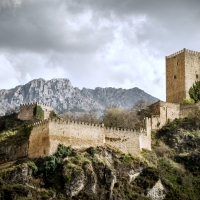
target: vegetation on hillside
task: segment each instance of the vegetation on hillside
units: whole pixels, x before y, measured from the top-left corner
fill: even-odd
[[[149,192],[155,185],[160,180],[164,187],[164,191],[160,191],[165,198],[171,200],[195,200],[200,199],[200,109],[190,113],[187,118],[174,120],[156,132],[152,132],[152,151],[143,150],[140,157],[135,157],[128,154],[124,154],[118,150],[107,147],[93,147],[83,150],[77,150],[59,144],[57,152],[53,155],[44,158],[32,159],[25,158],[17,161],[16,163],[6,168],[0,167],[0,199],[84,199],[90,200],[95,199],[117,199],[122,200],[127,199],[131,199],[145,200],[150,199]],[[32,128],[26,122],[16,119],[15,115],[0,117],[0,142],[3,137],[4,144],[10,143],[14,144],[21,139],[20,132],[27,136],[31,129],[26,130],[27,127]],[[120,108],[111,108],[114,110],[109,110],[108,120],[118,119],[116,114],[110,115],[117,110],[118,116],[126,116],[124,111],[118,110]],[[15,137],[11,135],[5,137],[4,133],[16,131]],[[148,111],[144,110],[136,113],[144,116]]]
[[[189,89],[189,93],[190,97],[195,101],[196,104],[200,99],[200,81],[196,81],[194,85],[193,83],[193,86]]]
[[[18,143],[16,142],[24,140],[28,139],[32,129],[32,126],[30,125],[30,121],[24,121],[17,118],[17,113],[16,115],[15,113],[8,116],[4,116],[0,117],[0,145],[4,144],[9,145],[13,143]]]

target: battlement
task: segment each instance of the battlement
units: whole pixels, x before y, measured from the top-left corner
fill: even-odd
[[[185,49],[183,49],[168,56],[166,56],[166,59],[168,59],[176,56],[184,52],[186,52],[192,54],[199,55],[200,57],[200,52],[195,51],[184,48]]]
[[[30,136],[29,141],[29,157],[38,157],[42,156],[51,155],[56,152],[57,147],[59,143],[63,144],[67,146],[71,145],[74,148],[87,148],[91,146],[95,147],[98,146],[103,146],[107,144],[119,149],[125,153],[130,153],[134,155],[138,155],[143,147],[144,148],[151,149],[151,138],[150,131],[148,135],[148,132],[150,119],[146,118],[146,129],[143,128],[139,129],[117,128],[115,127],[104,127],[104,124],[94,124],[83,122],[77,121],[73,121],[55,118],[56,119],[48,119],[34,123],[33,124],[33,129]]]
[[[22,120],[32,120],[34,117],[34,113],[33,113],[36,106],[40,106],[44,112],[44,119],[48,119],[51,111],[53,111],[53,107],[50,106],[50,105],[38,102],[30,102],[32,103],[28,103],[20,104],[20,111],[18,115],[18,118]]]
[[[29,106],[36,105],[43,107],[48,107],[53,109],[53,107],[49,104],[42,103],[38,102],[30,102],[32,103],[28,103],[20,104],[20,107],[25,107]]]
[[[82,122],[73,120],[55,119],[46,119],[38,122],[32,123],[33,127],[36,126],[40,126],[44,124],[46,124],[50,122],[52,122],[60,124],[75,124],[79,125],[95,127],[104,128],[106,132],[110,132],[114,131],[113,132],[117,131],[118,133],[122,132],[120,133],[137,133],[146,134],[147,130],[143,128],[137,129],[122,128],[112,127],[104,127],[104,124],[95,124],[86,122]]]
[[[166,59],[168,59],[178,55],[186,51],[185,47],[184,49],[174,53],[168,56],[166,56]]]

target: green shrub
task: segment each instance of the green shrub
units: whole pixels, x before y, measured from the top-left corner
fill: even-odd
[[[44,172],[45,175],[48,176],[53,173],[62,162],[63,158],[67,157],[68,156],[72,155],[72,150],[74,150],[70,147],[71,146],[67,147],[61,144],[59,144],[58,147],[57,151],[54,155],[48,156],[44,158],[43,168]]]
[[[33,113],[35,118],[36,119],[40,120],[44,120],[44,113],[43,109],[39,106],[37,105],[34,109]]]
[[[194,104],[195,103],[194,99],[190,98],[189,99],[185,98],[184,98],[182,102],[182,104]]]
[[[94,147],[90,147],[86,149],[87,153],[89,153],[93,158],[94,156],[97,152],[95,148]]]
[[[28,161],[27,164],[33,171],[34,174],[36,174],[38,170],[38,168],[34,162],[32,161]]]
[[[54,109],[52,112],[51,110],[49,117],[52,118],[58,118],[58,116],[55,112]]]
[[[134,160],[133,156],[129,154],[126,154],[124,155],[119,159],[124,163],[129,164]]]
[[[189,94],[191,98],[195,101],[195,103],[199,101],[200,99],[200,81],[196,81],[194,85],[193,83],[193,85],[189,90]]]

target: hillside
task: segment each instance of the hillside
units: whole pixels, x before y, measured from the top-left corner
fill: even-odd
[[[98,113],[96,114],[101,114],[105,108],[112,105],[116,105],[122,108],[127,109],[132,108],[137,101],[141,99],[148,101],[151,103],[158,101],[158,99],[146,93],[138,88],[128,89],[102,88],[98,87],[94,89],[89,89],[83,88],[81,91],[78,87],[73,87],[68,79],[54,79],[47,81],[43,79],[35,79],[24,85],[18,86],[12,89],[8,90],[0,90],[0,114],[3,115],[7,112],[13,110],[17,107],[22,103],[35,102],[39,102],[49,104],[59,113],[70,112],[84,112],[93,111]]]
[[[177,200],[181,199],[186,200],[195,200],[200,199],[200,172],[199,168],[200,162],[199,156],[200,148],[199,113],[196,113],[188,118],[175,120],[162,128],[157,132],[152,132],[152,151],[143,151],[140,157],[135,157],[121,153],[121,152],[108,146],[106,147],[90,148],[83,150],[75,150],[70,147],[59,146],[57,153],[52,156],[45,157],[44,159],[29,159],[22,156],[22,158],[13,163],[5,163],[0,165],[0,199],[83,199],[94,200],[98,199],[102,200],[109,199],[115,200],[136,199],[142,200],[147,199],[160,200],[164,199]],[[5,126],[1,128],[0,137],[0,147],[5,150],[11,144],[17,148],[12,150],[13,156],[24,137],[25,141],[29,133],[27,126],[16,119],[12,116],[1,117],[1,121]]]

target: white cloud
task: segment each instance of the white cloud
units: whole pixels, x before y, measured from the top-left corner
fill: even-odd
[[[5,55],[1,54],[0,57],[0,88],[3,89],[11,89],[9,88],[14,87],[18,85],[19,85],[19,83],[18,79],[20,76],[20,72],[13,68],[12,64],[6,59]]]

